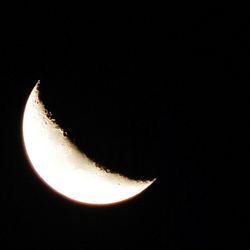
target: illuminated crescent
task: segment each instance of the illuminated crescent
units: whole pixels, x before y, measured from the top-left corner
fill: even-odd
[[[77,202],[90,204],[101,205],[109,204],[123,201],[132,197],[140,193],[153,183],[155,179],[146,181],[131,179],[116,173],[106,170],[91,160],[72,143],[48,112],[39,97],[39,86],[40,82],[38,81],[31,93],[26,104],[23,117],[23,138],[26,151],[35,171],[42,180],[50,187],[65,197]]]

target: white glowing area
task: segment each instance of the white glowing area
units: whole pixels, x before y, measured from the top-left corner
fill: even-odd
[[[72,143],[68,137],[64,135],[63,130],[57,125],[55,120],[50,117],[44,105],[39,98],[39,80],[31,93],[26,104],[23,117],[23,138],[27,154],[37,174],[53,189],[68,198],[78,202],[101,205],[119,202],[135,196],[141,192],[154,182],[154,180],[144,181],[133,180],[119,174],[108,172],[97,166],[97,164],[91,160]]]

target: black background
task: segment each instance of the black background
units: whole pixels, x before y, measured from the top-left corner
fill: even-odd
[[[8,249],[203,249],[248,249],[249,218],[247,165],[245,159],[247,136],[245,132],[248,123],[246,118],[247,94],[244,87],[248,80],[249,38],[248,15],[242,10],[222,8],[203,8],[190,10],[177,8],[169,8],[161,12],[135,13],[98,14],[85,8],[59,5],[60,7],[25,6],[3,10],[1,25],[1,67],[0,71],[2,112],[1,214],[0,241]],[[107,207],[94,207],[73,203],[52,192],[33,174],[24,152],[21,130],[22,116],[26,101],[37,80],[41,80],[41,97],[47,107],[77,145],[92,158],[113,170],[134,178],[157,178],[156,182],[141,195],[127,202]]]

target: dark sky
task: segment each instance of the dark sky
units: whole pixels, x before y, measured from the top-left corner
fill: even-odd
[[[47,8],[22,6],[22,11],[7,10],[1,21],[0,73],[2,112],[2,121],[1,208],[1,220],[0,241],[9,249],[168,249],[226,249],[230,246],[237,250],[248,249],[249,219],[247,164],[244,160],[246,135],[243,131],[248,125],[245,110],[247,103],[246,92],[242,86],[248,82],[249,43],[249,26],[248,15],[242,10],[238,11],[224,8],[202,8],[191,11],[172,9],[162,13],[107,14],[100,16],[95,13],[84,13],[76,7]],[[24,152],[21,130],[22,116],[26,100],[37,80],[41,80],[41,97],[47,107],[76,144],[90,157],[113,170],[134,178],[157,178],[156,182],[138,197],[125,203],[106,207],[94,207],[72,203],[47,188],[33,173]]]

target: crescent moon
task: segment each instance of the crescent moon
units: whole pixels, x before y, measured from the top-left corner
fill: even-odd
[[[36,174],[51,188],[58,193],[71,200],[76,202],[95,205],[102,205],[115,203],[123,201],[133,197],[139,194],[153,183],[156,179],[144,181],[131,179],[122,175],[106,170],[90,159],[73,144],[64,131],[51,117],[51,113],[47,111],[39,96],[39,87],[40,81],[38,81],[31,93],[27,101],[24,111],[22,128],[24,144],[27,155]]]

